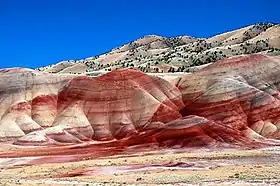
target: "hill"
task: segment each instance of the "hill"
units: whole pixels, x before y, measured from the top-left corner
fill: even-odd
[[[5,69],[0,71],[0,87],[4,90],[0,92],[1,103],[0,110],[0,140],[5,141],[9,140],[22,145],[54,145],[80,143],[87,141],[96,142],[105,142],[111,147],[128,146],[147,143],[155,143],[161,146],[172,146],[176,145],[188,147],[197,146],[206,146],[216,144],[225,143],[250,147],[267,138],[274,139],[279,139],[280,114],[279,116],[280,104],[279,82],[280,60],[279,56],[271,56],[260,54],[252,54],[244,56],[233,57],[216,62],[191,74],[183,74],[170,82],[156,76],[150,75],[134,69],[119,69],[97,77],[92,77],[77,75],[54,74],[27,69]]]
[[[130,68],[137,69],[143,72],[153,73],[172,72],[191,72],[197,70],[195,67],[202,65],[204,66],[213,62],[233,56],[256,53],[262,53],[271,55],[280,54],[280,24],[272,23],[259,23],[208,38],[196,38],[188,36],[166,37],[154,35],[148,35],[124,45],[116,48],[104,54],[99,55],[78,60],[72,60],[62,61],[56,64],[38,68],[38,70],[53,73],[62,73],[94,75],[102,74],[115,69],[124,68]]]

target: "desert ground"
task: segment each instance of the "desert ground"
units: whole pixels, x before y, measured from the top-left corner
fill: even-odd
[[[90,157],[80,161],[75,162],[53,163],[45,163],[41,161],[36,162],[40,164],[31,164],[32,160],[41,158],[43,157],[13,158],[1,158],[0,179],[0,185],[241,185],[277,185],[280,181],[280,147],[271,147],[267,148],[250,150],[242,149],[210,149],[203,148],[173,149],[139,153],[126,155],[118,155],[91,159]],[[60,157],[49,157],[58,159]],[[6,147],[5,151],[9,150]]]

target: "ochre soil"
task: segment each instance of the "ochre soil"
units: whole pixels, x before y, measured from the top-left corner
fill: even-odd
[[[181,185],[183,184],[196,185],[277,185],[280,181],[280,148],[271,148],[250,150],[232,149],[217,149],[213,150],[203,149],[198,149],[164,150],[126,155],[118,155],[74,162],[56,163],[49,163],[37,164],[29,165],[38,157],[20,158],[0,158],[0,185]],[[63,158],[54,156],[48,158]],[[8,150],[7,146],[3,146]],[[33,161],[29,160],[33,158]]]

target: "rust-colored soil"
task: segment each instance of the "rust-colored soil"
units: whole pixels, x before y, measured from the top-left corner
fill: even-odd
[[[216,149],[215,151],[193,149],[192,152],[178,152],[171,150],[158,152],[140,153],[127,156],[114,156],[76,162],[45,164],[24,166],[24,158],[21,158],[21,163],[13,158],[0,160],[2,167],[0,171],[0,185],[177,185],[188,184],[195,185],[199,184],[206,185],[277,185],[280,181],[280,149],[274,148],[269,149],[247,150],[220,150]],[[12,166],[14,161],[18,163]]]

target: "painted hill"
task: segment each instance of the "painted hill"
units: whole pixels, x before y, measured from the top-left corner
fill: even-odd
[[[260,23],[225,33],[220,34],[209,38],[196,38],[188,36],[181,36],[168,38],[155,35],[148,35],[124,45],[116,48],[104,54],[79,60],[73,60],[63,61],[56,64],[45,67],[38,68],[38,70],[53,73],[61,73],[84,74],[95,76],[120,68],[131,68],[150,73],[175,72],[190,72],[197,70],[196,66],[208,64],[223,59],[234,56],[246,54],[259,53],[274,55],[280,53],[280,24],[268,23]]]
[[[170,82],[158,77],[149,75],[133,69],[119,69],[97,77],[80,76],[72,75],[53,74],[26,69],[8,69],[0,71],[1,90],[0,95],[1,100],[0,111],[1,116],[0,125],[0,140],[5,141],[12,141],[16,144],[23,145],[56,145],[89,142],[98,146],[98,148],[131,146],[141,144],[150,144],[168,147],[173,146],[185,147],[202,146],[215,146],[223,144],[236,145],[250,147],[263,144],[278,144],[278,141],[268,141],[280,138],[280,97],[279,88],[280,57],[260,54],[252,54],[244,56],[233,57],[219,61],[199,70],[192,74],[185,74]],[[55,151],[47,153],[59,153]]]

